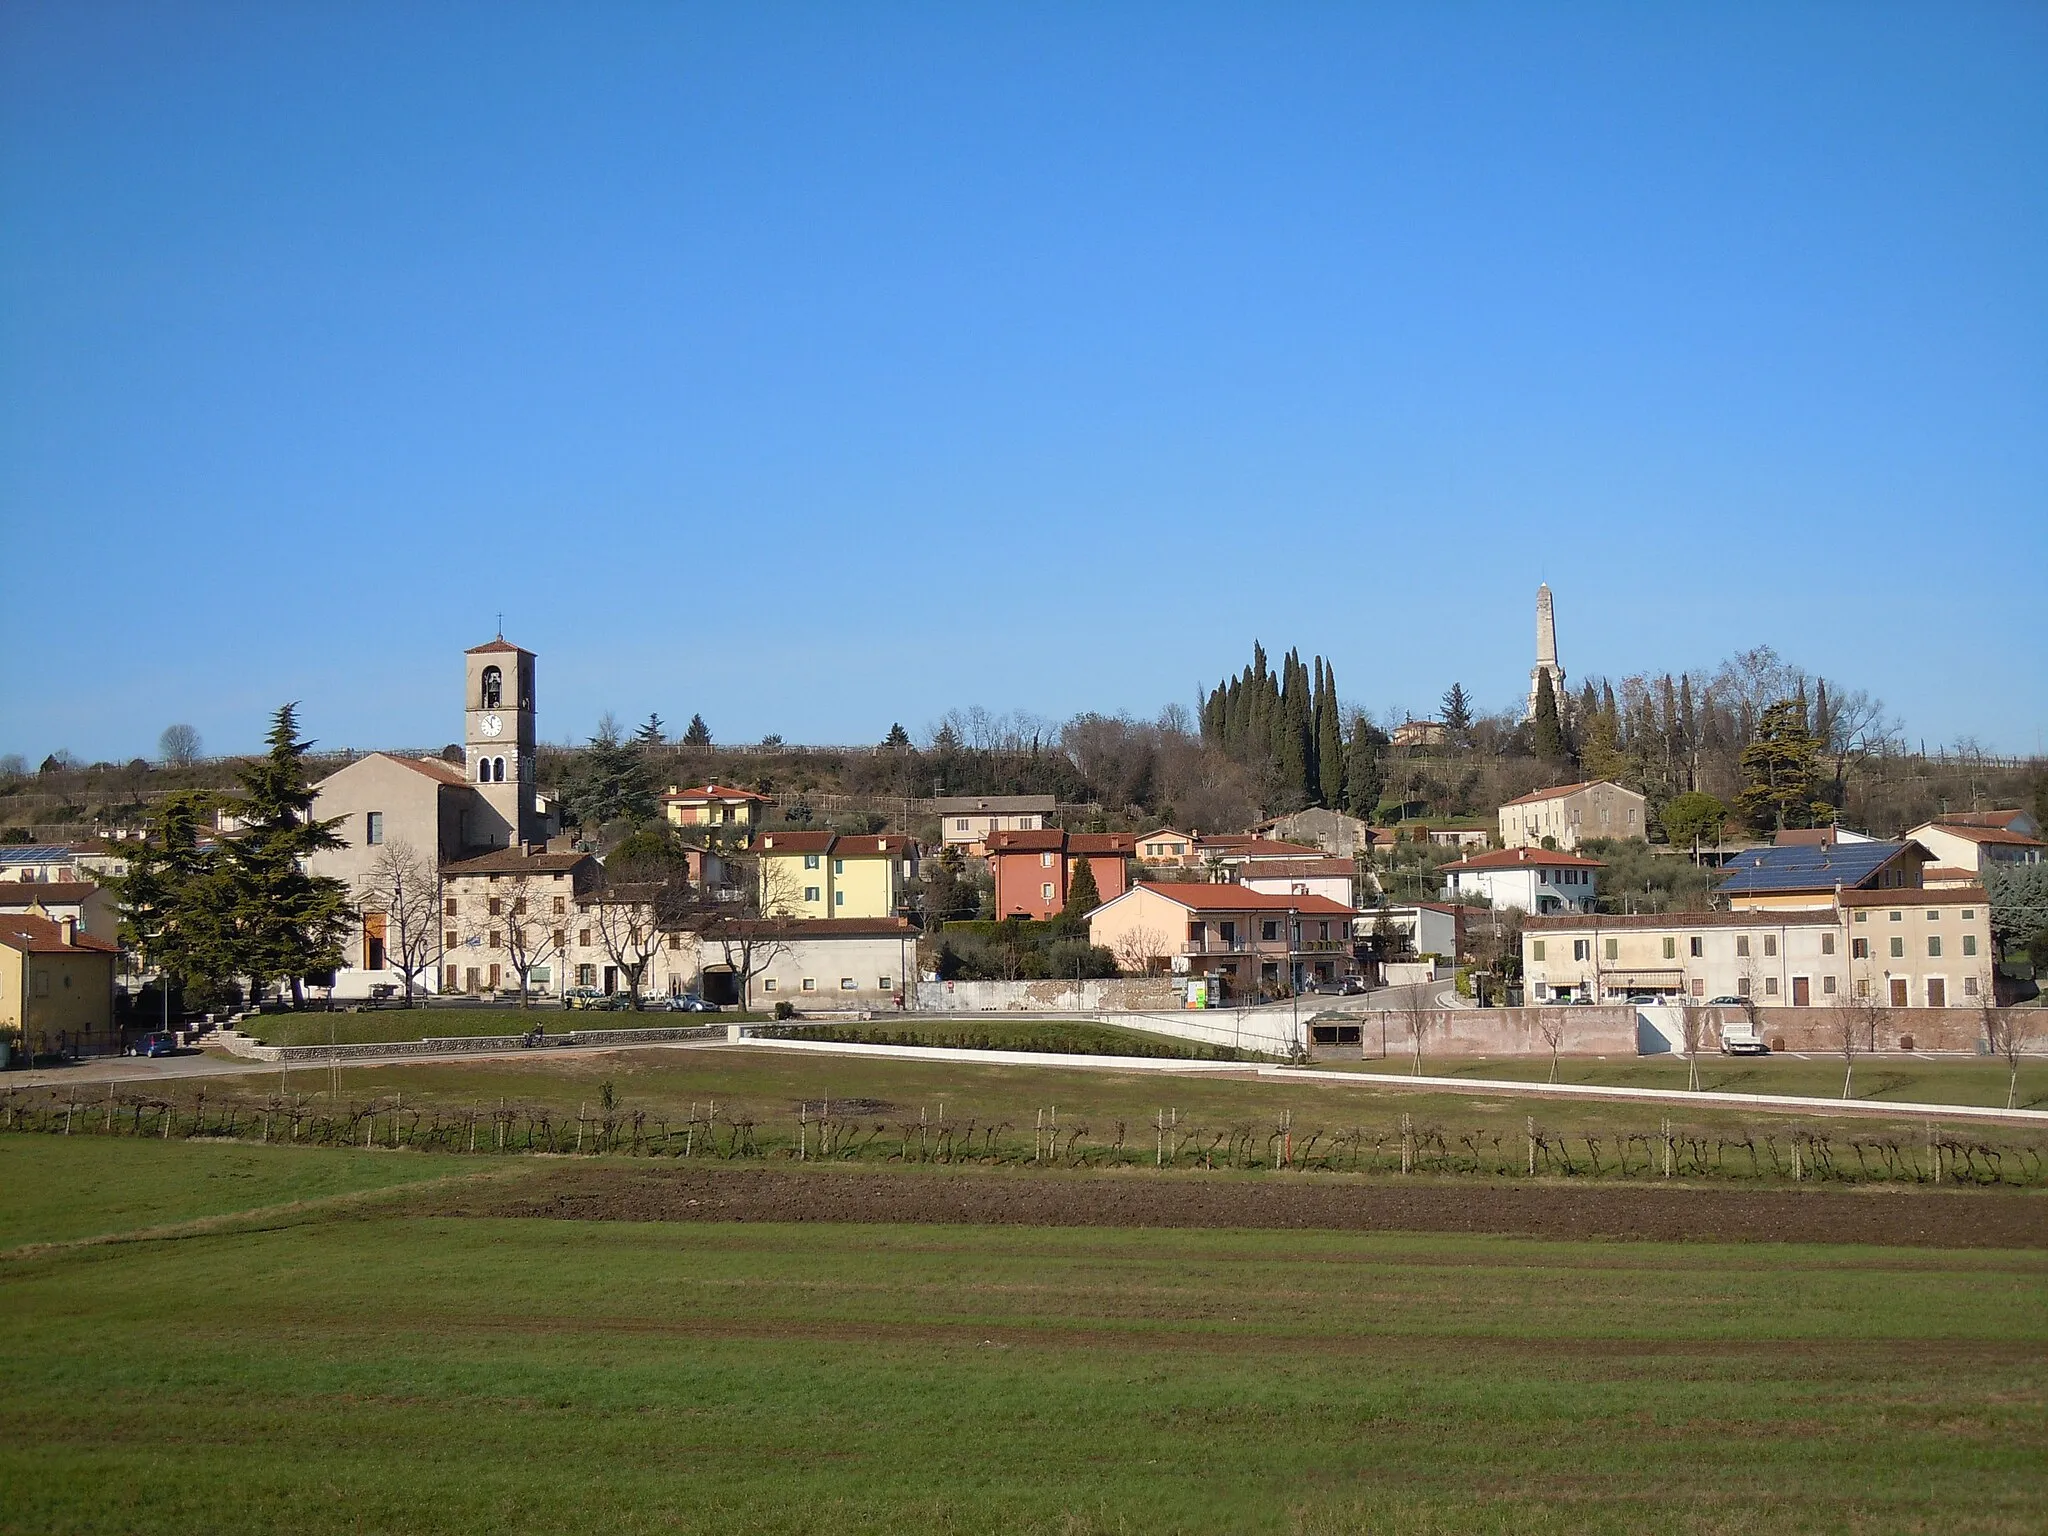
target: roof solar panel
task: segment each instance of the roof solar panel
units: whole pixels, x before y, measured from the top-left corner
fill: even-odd
[[[69,848],[59,845],[0,845],[0,863],[48,863],[67,862],[76,857]]]
[[[1720,890],[1729,893],[1760,893],[1781,890],[1804,890],[1836,886],[1857,887],[1903,850],[1904,843],[1875,841],[1839,844],[1774,846],[1743,853],[1727,867],[1729,873]]]

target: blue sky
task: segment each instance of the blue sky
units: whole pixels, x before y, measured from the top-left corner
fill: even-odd
[[[602,713],[706,718],[721,739],[868,740],[962,704],[1056,716],[1184,702],[1264,642],[1332,656],[1347,698],[1422,711],[1455,678],[1492,708],[1526,687],[1536,582],[1555,587],[1564,664],[1573,676],[1701,666],[1756,643],[1886,699],[1914,737],[2048,748],[2048,10],[2032,5],[559,6],[0,5],[0,548],[12,593],[0,750],[126,759],[189,720],[215,751],[252,747],[284,698],[326,745],[433,745],[459,734],[459,651],[496,628],[540,653],[543,736],[580,739]]]

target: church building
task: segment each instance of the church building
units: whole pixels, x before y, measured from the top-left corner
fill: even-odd
[[[411,856],[438,890],[444,866],[502,849],[540,849],[559,829],[555,809],[536,789],[535,656],[500,636],[465,653],[463,763],[371,752],[316,784],[313,816],[335,820],[343,846],[309,858],[309,873],[343,880],[362,914],[346,946],[346,964],[336,975],[334,997],[351,1000],[404,992],[405,977],[398,967],[393,914],[380,910],[371,889],[394,857]],[[415,991],[432,991],[444,972],[439,921],[432,921],[436,951],[415,979]]]

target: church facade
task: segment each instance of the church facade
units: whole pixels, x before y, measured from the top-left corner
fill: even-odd
[[[394,920],[379,892],[394,861],[411,861],[435,887],[438,912],[443,867],[498,850],[541,847],[559,830],[554,809],[537,791],[536,758],[535,655],[499,637],[465,652],[463,763],[371,752],[316,784],[313,815],[334,822],[344,845],[309,858],[308,872],[341,880],[349,887],[360,916],[345,945],[345,964],[336,974],[333,996],[338,1000],[361,1000],[404,992]],[[446,973],[442,924],[434,921],[434,952],[415,979],[414,991],[433,992]]]

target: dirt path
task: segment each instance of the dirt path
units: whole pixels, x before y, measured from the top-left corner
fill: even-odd
[[[1378,1180],[1272,1176],[1254,1182],[1202,1175],[1020,1175],[973,1169],[903,1171],[561,1165],[515,1185],[429,1193],[413,1207],[430,1214],[587,1220],[1005,1224],[1035,1226],[1187,1227],[1442,1232],[1572,1239],[1611,1238],[1668,1241],[1778,1241],[1969,1248],[2048,1248],[2048,1196],[1964,1191],[1796,1191]]]

